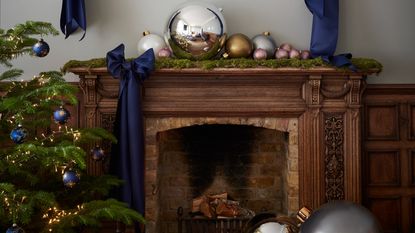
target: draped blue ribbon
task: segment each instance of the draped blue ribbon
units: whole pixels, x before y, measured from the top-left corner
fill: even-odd
[[[348,66],[351,70],[356,71],[356,67],[351,62],[352,55],[350,53],[337,55],[334,55],[336,49],[338,37],[339,11],[339,0],[305,0],[306,5],[313,15],[312,35],[311,36],[310,50],[312,57],[322,57],[323,60],[337,67]]]
[[[84,0],[63,0],[62,5],[61,15],[60,22],[61,31],[65,34],[65,39],[69,37],[69,36],[79,28],[83,29],[84,33],[81,39],[79,40],[81,40],[85,37],[86,31],[86,21],[85,8],[85,4]]]
[[[122,44],[106,54],[108,72],[115,78],[120,79],[119,96],[116,116],[116,120],[114,126],[114,133],[118,141],[112,148],[112,153],[110,165],[111,173],[117,176],[125,182],[116,192],[116,197],[121,200],[129,204],[129,206],[144,215],[145,194],[144,191],[144,143],[140,88],[142,81],[148,78],[150,72],[154,70],[155,57],[153,49],[149,49],[139,57],[129,62],[125,60],[124,53],[124,45]],[[136,227],[136,232],[140,231],[140,227]]]

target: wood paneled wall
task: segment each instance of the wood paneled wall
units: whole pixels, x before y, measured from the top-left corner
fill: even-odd
[[[394,232],[411,233],[415,232],[415,85],[369,85],[364,97],[363,142],[363,169],[362,173],[363,181],[363,204],[373,212],[380,222],[385,232]]]

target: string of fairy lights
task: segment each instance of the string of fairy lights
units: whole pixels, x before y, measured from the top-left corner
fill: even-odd
[[[74,144],[81,139],[81,132],[65,125],[58,124],[58,128],[46,134],[42,133],[38,136],[33,137],[34,141],[43,146],[47,143],[54,143],[56,136],[71,136]],[[59,223],[62,218],[77,215],[84,208],[83,205],[78,205],[75,210],[62,210],[57,206],[52,207],[47,209],[41,218],[47,219],[49,233],[53,231],[53,224]],[[18,197],[14,193],[12,197],[3,191],[0,194],[3,198],[3,205],[15,221],[17,220],[17,209],[27,201],[27,196]],[[73,160],[66,164],[60,164],[56,163],[54,164],[55,172],[63,174],[67,168],[75,166],[76,162]],[[8,118],[6,121],[12,125],[18,125],[25,120],[22,114],[16,113]],[[13,91],[16,88],[26,88],[29,83],[22,80],[19,82],[12,82],[12,84],[8,91],[9,92]],[[22,161],[18,161],[18,156],[9,154],[5,157],[8,162],[22,166]],[[31,150],[27,150],[25,151],[18,151],[18,154],[22,155],[23,160],[28,160],[30,155],[34,157],[37,156]],[[39,85],[42,86],[46,84],[49,80],[45,75],[40,75],[33,78],[37,80]],[[58,93],[50,93],[52,94],[39,101],[49,101],[56,97]],[[36,108],[40,106],[38,103],[33,103],[31,107]]]

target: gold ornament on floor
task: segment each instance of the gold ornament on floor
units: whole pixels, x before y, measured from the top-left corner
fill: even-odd
[[[229,38],[226,42],[225,46],[226,56],[230,58],[241,58],[250,56],[253,50],[253,45],[251,41],[246,35],[239,33],[238,33],[229,37]]]

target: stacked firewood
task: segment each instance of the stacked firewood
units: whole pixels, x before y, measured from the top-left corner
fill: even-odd
[[[223,218],[246,217],[252,217],[256,214],[254,212],[245,208],[241,207],[239,202],[231,199],[226,192],[221,194],[209,195],[203,195],[199,197],[193,199],[192,206],[192,214],[195,215],[201,214],[206,217],[211,219],[214,218]]]

